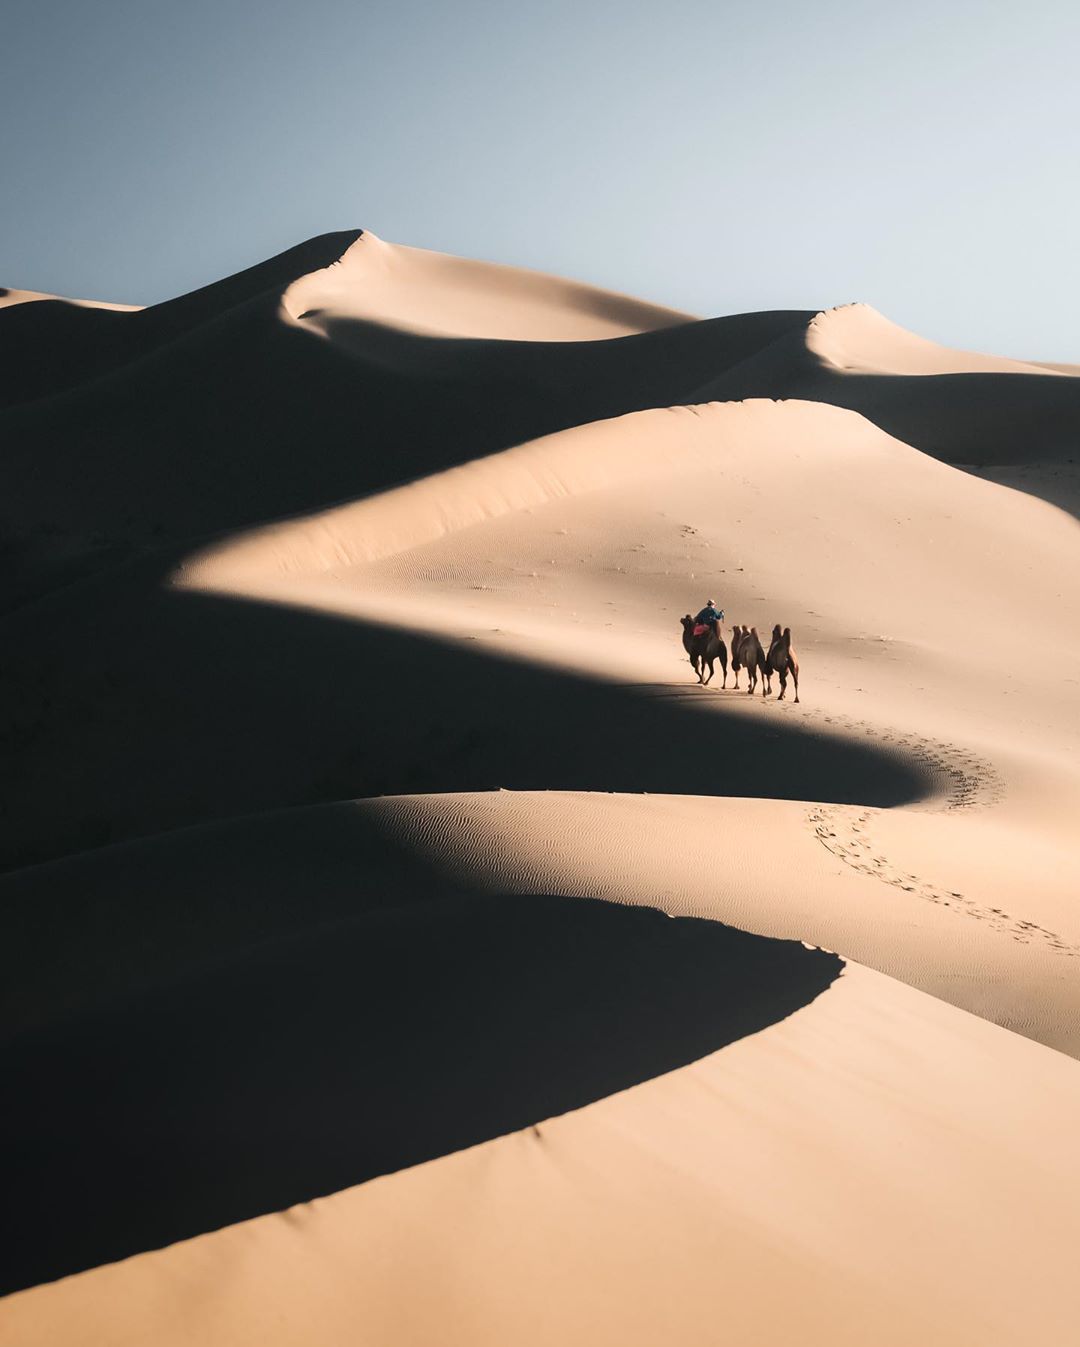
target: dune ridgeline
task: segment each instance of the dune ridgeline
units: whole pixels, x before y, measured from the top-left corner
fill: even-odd
[[[702,319],[553,277],[402,247],[356,231],[323,236],[190,295],[140,310],[6,290],[0,308],[0,743],[0,904],[5,964],[3,1148],[8,1239],[0,1342],[24,1347],[337,1342],[479,1344],[1028,1345],[1073,1340],[1072,1270],[1080,1240],[1080,863],[1074,833],[1080,810],[1080,380],[1075,369],[948,350],[898,328],[867,305]],[[725,611],[724,629],[790,627],[800,666],[800,703],[693,676],[679,625],[711,595]]]

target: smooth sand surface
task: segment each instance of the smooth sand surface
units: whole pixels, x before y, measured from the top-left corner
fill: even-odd
[[[341,259],[326,269],[301,278],[284,293],[283,306],[291,317],[325,330],[332,318],[362,320],[429,335],[532,341],[581,341],[630,335],[692,321],[694,316],[548,275],[388,243],[366,230]]]
[[[787,1343],[988,1345],[1068,1341],[1075,1321],[1070,1285],[1080,1221],[1075,1123],[1080,1113],[1080,1076],[1073,1062],[858,966],[848,965],[841,979],[807,1010],[687,1067],[578,1111],[331,1197],[11,1298],[0,1313],[3,1340],[28,1347],[76,1340],[90,1347],[146,1343],[298,1344],[314,1341],[521,1343]]]
[[[1075,367],[1049,365],[1042,362],[1024,362],[996,356],[947,348],[906,330],[891,322],[868,304],[848,304],[820,313],[808,326],[807,347],[830,365],[841,371],[858,373],[904,375],[964,374],[976,373],[1071,374],[1079,372]]]
[[[0,1309],[2,1342],[481,1342],[1000,1343],[1066,1342],[1076,1319],[1068,1286],[1080,1208],[1080,978],[1078,485],[1069,450],[1080,427],[1080,387],[1064,370],[944,350],[859,305],[703,321],[574,283],[397,246],[357,234],[327,236],[170,305],[105,318],[118,333],[92,363],[73,324],[32,401],[13,383],[0,510],[10,543],[2,701],[10,780],[0,821],[0,928],[12,958],[2,1052],[18,1103],[4,1122],[21,1256]],[[693,679],[678,622],[709,598],[761,634],[790,625],[801,668],[798,704]],[[59,312],[41,303],[36,327],[6,333],[28,367]]]
[[[115,303],[104,301],[76,299],[23,289],[19,290],[0,287],[0,308],[11,307],[28,303],[50,301],[80,307],[123,312],[137,312],[142,306]]]

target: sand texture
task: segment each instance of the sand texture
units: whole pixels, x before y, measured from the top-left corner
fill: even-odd
[[[0,309],[0,529],[2,533],[0,928],[4,949],[5,1197],[14,1235],[0,1302],[0,1344],[610,1344],[1065,1344],[1076,1331],[1071,1269],[1080,1243],[1080,851],[1079,370],[946,350],[862,305],[701,319],[566,280],[394,245],[354,231],[323,236],[188,296],[140,310],[7,291]],[[731,662],[733,626],[791,628],[800,684],[763,696]],[[700,686],[681,643],[680,619],[709,597],[724,609],[725,667]]]

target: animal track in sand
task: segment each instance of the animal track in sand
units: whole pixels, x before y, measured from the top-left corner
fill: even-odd
[[[841,713],[829,713],[812,709],[801,712],[804,720],[814,720],[842,731],[874,738],[886,748],[921,764],[943,789],[924,806],[931,812],[952,812],[956,810],[986,809],[1001,801],[1005,794],[1004,781],[991,762],[956,743],[936,740],[912,731],[880,725]]]
[[[989,923],[992,928],[1023,944],[1040,943],[1056,953],[1071,957],[1080,956],[1080,947],[1033,922],[1018,919],[1002,909],[985,905],[956,889],[947,888],[899,868],[872,839],[872,821],[883,811],[869,807],[854,813],[849,806],[817,805],[807,810],[807,821],[819,843],[849,868],[936,905],[949,907],[960,914]],[[818,712],[813,717],[838,728],[874,737],[924,764],[945,783],[945,791],[934,812],[989,808],[1004,797],[1004,783],[991,763],[958,745],[930,739],[912,732],[884,729],[848,716]]]

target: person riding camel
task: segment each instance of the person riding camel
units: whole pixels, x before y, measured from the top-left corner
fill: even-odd
[[[710,598],[696,616],[694,620],[696,629],[703,630],[710,626],[719,638],[720,632],[719,625],[724,617],[724,612],[715,606],[714,600]],[[695,634],[700,634],[699,630],[695,630]]]

